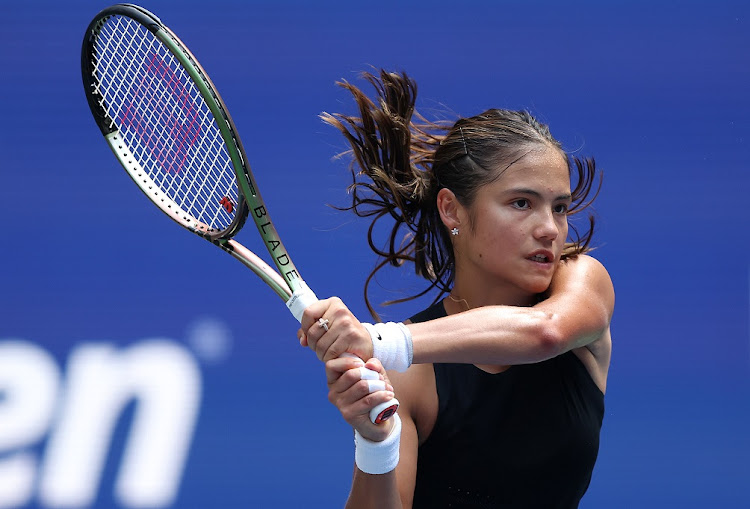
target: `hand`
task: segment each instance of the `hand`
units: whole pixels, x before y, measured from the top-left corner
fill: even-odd
[[[373,354],[372,340],[367,330],[343,303],[339,298],[334,297],[329,299],[321,300],[311,305],[304,311],[298,336],[301,345],[310,347],[323,362],[338,358],[342,354],[346,352],[352,353],[361,359],[370,359]],[[319,319],[323,319],[327,329],[321,325]]]
[[[337,407],[345,420],[367,440],[378,442],[383,440],[390,434],[393,424],[391,419],[377,425],[371,422],[369,413],[371,409],[380,404],[394,399],[393,389],[387,377],[386,371],[378,360],[374,358],[365,363],[359,359],[350,357],[342,357],[326,361],[326,373],[329,390],[329,401]],[[378,373],[379,380],[362,380],[359,367],[364,367]]]

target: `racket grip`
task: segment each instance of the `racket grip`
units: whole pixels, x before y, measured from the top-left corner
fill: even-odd
[[[286,305],[297,321],[301,322],[303,313],[306,308],[318,300],[314,292],[301,280],[299,280],[299,288],[293,292],[289,299],[286,301]]]
[[[399,406],[398,399],[394,398],[382,403],[372,408],[369,413],[370,419],[374,424],[379,424],[386,421],[395,414]],[[342,354],[341,357],[359,358],[355,355],[347,352]],[[379,375],[375,372],[366,368],[362,368],[373,373],[373,378],[378,379]]]
[[[398,409],[399,403],[397,399],[393,398],[392,400],[384,402],[371,409],[369,414],[371,422],[378,424],[384,422],[394,415]]]

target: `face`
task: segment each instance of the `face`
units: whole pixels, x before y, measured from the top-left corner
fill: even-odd
[[[535,147],[525,156],[513,164],[495,181],[479,189],[474,202],[469,208],[459,206],[456,213],[460,223],[460,234],[454,237],[454,248],[456,255],[456,278],[457,292],[477,293],[467,287],[482,288],[486,295],[474,295],[478,305],[492,303],[514,305],[528,304],[530,299],[547,289],[558,264],[568,232],[567,213],[571,200],[569,171],[562,154],[554,148]],[[459,284],[468,288],[458,290]]]

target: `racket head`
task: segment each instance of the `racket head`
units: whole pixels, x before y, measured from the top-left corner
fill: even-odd
[[[185,45],[154,15],[145,9],[131,4],[118,4],[105,9],[95,16],[85,33],[81,55],[82,77],[89,107],[96,122],[115,155],[138,187],[166,214],[183,227],[212,241],[230,238],[243,227],[249,211],[237,178],[238,171],[247,176],[246,157],[233,122],[221,98],[202,67]]]

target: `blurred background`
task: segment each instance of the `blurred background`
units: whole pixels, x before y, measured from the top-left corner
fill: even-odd
[[[376,66],[407,71],[419,84],[418,110],[429,117],[470,116],[490,107],[529,109],[548,124],[569,151],[596,158],[606,177],[597,204],[596,256],[609,268],[618,295],[613,327],[614,349],[599,459],[581,508],[750,507],[750,235],[750,4],[743,1],[418,1],[413,2],[171,1],[142,2],[178,34],[206,68],[230,109],[275,222],[302,273],[319,296],[338,295],[365,319],[362,284],[375,262],[365,243],[366,224],[328,206],[346,204],[347,166],[332,158],[345,148],[342,138],[317,118],[322,111],[353,112],[349,96],[333,84]],[[0,239],[0,508],[232,508],[341,507],[349,489],[353,454],[351,431],[327,400],[324,370],[313,354],[297,345],[295,320],[270,290],[240,264],[173,224],[146,200],[118,165],[91,118],[80,80],[80,45],[89,20],[109,2],[33,2],[4,4],[0,20],[0,213],[9,229]],[[421,286],[409,273],[381,276],[374,297],[378,303]],[[427,304],[425,300],[380,310],[386,320],[401,320]],[[239,240],[261,251],[253,233],[248,230]]]

